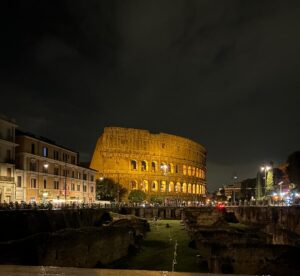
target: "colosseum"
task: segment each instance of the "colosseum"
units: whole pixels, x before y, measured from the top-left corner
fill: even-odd
[[[144,191],[147,195],[148,200],[155,195],[164,198],[165,202],[201,201],[206,193],[206,151],[204,147],[194,141],[181,137],[164,133],[154,134],[146,130],[115,127],[106,127],[97,142],[92,159],[90,167],[98,171],[98,178],[110,178],[124,186],[129,191],[138,189]]]

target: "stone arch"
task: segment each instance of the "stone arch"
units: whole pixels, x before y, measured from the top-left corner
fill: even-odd
[[[170,182],[169,183],[169,192],[174,192],[175,191],[174,182],[172,181]]]
[[[199,185],[198,183],[196,186],[196,194],[200,194]]]
[[[192,193],[192,186],[190,182],[188,185],[188,193]]]
[[[172,175],[174,172],[174,165],[175,164],[171,163],[169,165],[169,170]]]
[[[149,191],[149,185],[148,180],[143,180],[141,184],[141,187],[142,191],[147,192]]]
[[[196,194],[196,185],[194,183],[192,186],[192,193],[195,194]]]
[[[156,172],[157,170],[157,162],[156,161],[152,161],[151,164],[151,170],[152,172]]]
[[[200,169],[196,168],[196,177],[199,178],[199,170]]]
[[[137,170],[137,161],[133,159],[130,161],[130,166],[131,170]]]
[[[184,183],[182,185],[182,193],[187,193],[187,185],[188,184]]]
[[[160,167],[160,169],[163,174],[167,174],[169,171],[169,167],[165,162],[161,162]]]
[[[142,160],[141,163],[141,171],[148,171],[148,162],[146,160]]]
[[[195,167],[192,167],[192,176],[195,176]]]
[[[192,173],[192,169],[191,166],[188,166],[188,174],[190,177]]]
[[[156,181],[152,181],[151,187],[151,191],[156,192],[158,191],[158,182]]]
[[[181,192],[181,183],[179,182],[177,182],[175,188],[175,192],[181,193],[179,192]]]
[[[187,173],[187,166],[185,165],[183,165],[183,175],[186,175]]]
[[[137,190],[138,188],[138,184],[137,180],[131,180],[130,187],[131,190]]]
[[[160,183],[160,192],[166,192],[166,181],[164,180],[163,179]]]

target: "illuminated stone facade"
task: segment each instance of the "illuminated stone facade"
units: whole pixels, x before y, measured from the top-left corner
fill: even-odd
[[[118,182],[123,186],[127,188],[129,192],[136,189],[143,190],[149,198],[154,195],[158,195],[170,200],[178,200],[182,201],[195,200],[200,200],[206,193],[206,152],[203,146],[195,142],[185,138],[173,135],[163,133],[153,134],[146,130],[112,127],[107,127],[98,140],[93,156],[90,167],[98,171],[98,177],[111,178]]]

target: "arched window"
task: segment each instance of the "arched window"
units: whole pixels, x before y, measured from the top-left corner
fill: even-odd
[[[160,186],[160,192],[166,192],[166,181],[161,181]]]
[[[160,166],[161,171],[164,175],[165,174],[169,173],[169,167],[166,163],[162,162]]]
[[[187,166],[185,165],[183,165],[183,174],[186,175],[187,173]]]
[[[181,193],[179,192],[181,192],[181,183],[179,182],[177,182],[175,188],[175,192]]]
[[[169,182],[169,192],[174,192],[174,182],[170,181],[172,182]]]
[[[200,194],[199,185],[198,183],[196,186],[196,194]]]
[[[137,190],[138,189],[138,185],[136,180],[132,180],[131,183],[131,188],[130,186],[131,190]]]
[[[191,176],[192,172],[191,166],[188,166],[188,175]]]
[[[157,170],[157,162],[156,161],[152,161],[151,164],[151,170],[152,172],[156,172]]]
[[[131,160],[131,170],[137,170],[137,161],[135,160]]]
[[[184,183],[182,185],[182,191],[183,193],[187,193],[187,185],[188,184]]]
[[[196,192],[196,185],[194,183],[192,186],[192,193],[195,194]]]
[[[196,175],[195,175],[198,179],[199,175],[199,170],[200,169],[196,168]]]
[[[148,192],[148,188],[149,190],[148,185],[148,181],[147,180],[143,180],[142,184],[141,182],[141,187],[142,191],[147,192]]]
[[[173,175],[174,171],[174,167],[173,163],[170,163],[169,165],[170,173],[172,173]]]
[[[192,186],[189,182],[188,187],[188,193],[192,193]]]
[[[148,165],[147,161],[143,160],[142,162],[141,160],[141,170],[144,171],[148,171]]]
[[[158,190],[158,182],[157,181],[153,181],[151,186],[151,190],[154,192],[157,192]]]
[[[192,176],[195,176],[195,167],[192,167]]]

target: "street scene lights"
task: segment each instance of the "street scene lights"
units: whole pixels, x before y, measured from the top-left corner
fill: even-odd
[[[160,168],[161,168],[162,173],[163,171],[163,175],[166,175],[168,171],[169,168],[167,164],[161,164]]]

